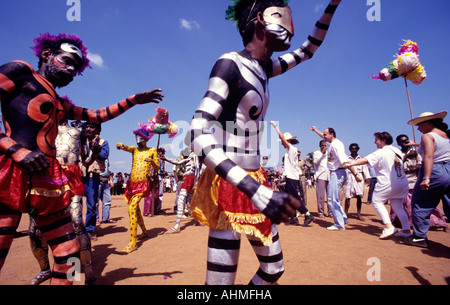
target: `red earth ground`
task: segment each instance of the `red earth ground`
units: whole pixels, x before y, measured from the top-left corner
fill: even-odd
[[[430,248],[426,249],[403,245],[398,237],[383,241],[378,238],[382,230],[382,223],[372,206],[363,204],[363,214],[365,221],[356,220],[356,202],[353,198],[349,214],[350,222],[344,231],[329,231],[325,229],[332,224],[332,218],[317,218],[313,224],[307,227],[279,225],[280,238],[283,249],[286,271],[279,281],[281,285],[417,285],[425,284],[445,285],[450,283],[450,234],[440,229],[429,232]],[[205,280],[208,228],[204,226],[195,226],[195,221],[191,218],[183,219],[180,234],[163,234],[174,225],[176,216],[173,212],[174,193],[164,194],[163,214],[152,217],[145,217],[145,223],[149,234],[148,238],[139,242],[139,249],[127,255],[122,255],[118,251],[125,247],[129,239],[129,227],[127,205],[122,196],[113,196],[111,211],[111,218],[118,222],[110,224],[102,224],[97,228],[98,240],[92,242],[94,269],[97,275],[97,285],[203,285]],[[39,271],[39,267],[31,252],[28,238],[26,234],[29,221],[27,215],[23,215],[21,223],[18,229],[19,235],[14,241],[0,276],[0,285],[26,285]],[[258,268],[258,261],[245,237],[242,237],[241,250],[236,283],[246,285]],[[317,211],[314,189],[308,189],[308,207],[314,216]],[[75,281],[74,285],[83,285],[84,274],[79,281]],[[303,217],[298,218],[303,224]]]

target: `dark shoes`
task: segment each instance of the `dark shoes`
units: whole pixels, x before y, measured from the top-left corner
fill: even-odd
[[[303,227],[307,226],[313,222],[315,218],[311,215],[307,215],[309,216],[305,216],[305,220],[303,226]],[[300,224],[297,218],[298,217],[293,217],[292,219],[285,223],[285,225],[289,225],[300,226]]]
[[[427,238],[420,238],[416,237],[413,235],[410,236],[405,238],[403,241],[406,245],[416,246],[418,247],[427,248],[429,247]]]
[[[307,216],[305,216],[305,220],[303,226],[303,227],[307,226],[313,222],[315,218],[313,217],[315,216],[309,215]]]
[[[51,270],[49,269],[42,271],[30,282],[30,285],[39,285],[44,282],[51,278]]]
[[[291,225],[298,226],[300,225],[298,220],[297,217],[293,217],[293,218],[284,224],[287,225]]]

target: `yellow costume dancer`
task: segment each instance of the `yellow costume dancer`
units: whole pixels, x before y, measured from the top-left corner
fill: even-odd
[[[147,233],[142,215],[139,207],[139,203],[142,198],[149,196],[151,189],[149,181],[147,177],[152,167],[157,172],[159,168],[159,163],[157,157],[157,153],[156,149],[147,147],[147,142],[150,137],[148,132],[139,129],[134,132],[138,146],[128,146],[121,143],[117,143],[116,148],[129,152],[133,154],[133,160],[131,172],[125,191],[124,195],[129,205],[128,209],[130,220],[130,243],[120,252],[129,253],[137,249],[136,241],[137,235],[137,226],[139,225],[143,232],[138,238],[141,239],[146,237]],[[153,160],[150,162],[144,161],[147,159]]]

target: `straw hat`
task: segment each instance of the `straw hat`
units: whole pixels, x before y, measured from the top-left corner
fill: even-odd
[[[419,124],[420,123],[434,119],[438,118],[442,119],[445,118],[448,112],[446,111],[442,111],[440,112],[435,114],[430,112],[425,112],[419,115],[420,116],[416,118],[409,121],[408,122],[409,125],[415,126]]]
[[[292,141],[294,145],[295,144],[297,144],[300,142],[298,141],[296,136],[292,136],[292,134],[288,132],[286,132],[283,134],[286,141]],[[280,141],[282,140],[277,140]]]

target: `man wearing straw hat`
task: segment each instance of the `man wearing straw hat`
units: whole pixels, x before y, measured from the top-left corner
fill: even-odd
[[[307,209],[302,197],[299,196],[300,184],[300,169],[298,165],[298,161],[299,150],[293,146],[299,143],[296,136],[292,136],[289,132],[282,133],[275,122],[271,120],[270,124],[274,127],[277,132],[281,142],[284,148],[286,149],[284,161],[284,169],[286,176],[286,185],[285,192],[289,194],[300,201],[300,206],[299,211],[303,214],[305,214],[305,220],[303,226],[307,226],[309,224],[314,221],[314,218]],[[299,223],[297,217],[293,216],[290,221],[285,224],[298,225]]]
[[[410,143],[410,145],[419,146],[418,152],[422,157],[423,161],[423,165],[419,171],[419,175],[412,194],[412,217],[414,234],[404,240],[405,244],[421,247],[428,247],[427,233],[430,227],[430,216],[441,200],[447,218],[450,218],[450,143],[448,125],[442,121],[447,116],[447,111],[442,111],[436,114],[429,112],[423,113],[418,117],[409,121],[408,125],[417,126],[419,131],[423,133],[420,144],[416,143]]]

